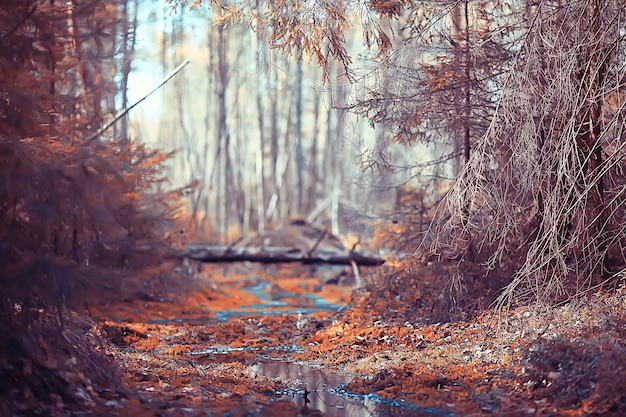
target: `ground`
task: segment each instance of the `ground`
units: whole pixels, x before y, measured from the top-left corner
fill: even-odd
[[[490,309],[486,298],[475,303],[469,314],[451,314],[445,320],[435,321],[441,315],[431,305],[452,305],[440,302],[444,291],[436,282],[447,268],[424,264],[408,275],[389,275],[382,268],[363,271],[363,288],[354,288],[354,278],[341,268],[294,265],[216,264],[186,263],[168,277],[128,284],[126,300],[91,307],[91,313],[99,320],[98,331],[106,343],[106,354],[118,365],[125,388],[98,395],[95,414],[126,416],[293,416],[304,415],[351,416],[493,415],[523,416],[626,415],[624,345],[626,292],[619,288],[590,296],[582,302],[549,308],[514,306],[508,311]]]

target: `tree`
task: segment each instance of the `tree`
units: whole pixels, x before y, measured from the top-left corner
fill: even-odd
[[[378,83],[369,86],[371,98],[354,107],[375,122],[393,126],[396,140],[408,143],[449,141],[462,157],[456,180],[438,209],[431,233],[434,251],[463,261],[470,247],[488,270],[498,266],[509,273],[512,280],[500,300],[504,303],[518,298],[550,303],[583,293],[623,267],[624,230],[620,218],[624,210],[623,143],[623,92],[624,22],[625,7],[620,2],[605,0],[563,2],[445,1],[370,2],[362,7],[346,2],[282,1],[226,9],[223,21],[236,22],[249,18],[255,28],[270,31],[268,42],[288,55],[299,51],[317,60],[327,80],[331,59],[339,60],[350,78],[353,74],[344,36],[352,24],[351,15],[360,17],[366,46],[376,46],[383,66]],[[391,53],[392,43],[380,19],[401,17],[407,10],[409,39]],[[264,6],[269,12],[257,13]]]
[[[8,0],[0,10],[0,177],[0,284],[2,291],[0,302],[0,324],[5,331],[0,335],[1,379],[13,383],[0,386],[0,414],[55,414],[59,402],[81,404],[92,401],[86,398],[88,377],[79,381],[67,375],[80,373],[104,381],[113,381],[113,375],[103,355],[87,348],[88,344],[66,327],[69,309],[81,310],[92,300],[115,296],[127,268],[139,273],[167,252],[174,239],[166,223],[173,220],[176,194],[156,194],[152,185],[159,180],[159,164],[167,156],[133,144],[123,147],[107,133],[88,141],[106,115],[102,112],[115,102],[106,99],[116,95],[111,71],[96,72],[104,66],[111,64],[115,41],[105,38],[118,19],[116,3],[103,0],[86,2]],[[50,387],[54,387],[56,399],[50,397]]]
[[[487,266],[506,265],[513,273],[513,279],[500,299],[501,304],[527,298],[547,304],[589,291],[623,267],[624,228],[621,219],[624,208],[623,198],[626,182],[623,173],[623,126],[624,110],[621,100],[624,76],[622,61],[624,55],[623,18],[626,11],[622,3],[608,1],[576,2],[547,2],[527,8],[533,18],[523,34],[523,43],[501,95],[498,110],[477,149],[476,156],[460,175],[447,200],[452,216],[438,229],[447,233],[438,243],[454,242],[461,227],[489,254]],[[460,222],[459,206],[472,204],[467,218]]]
[[[136,33],[138,14],[138,0],[134,0],[131,7],[131,1],[125,0],[121,6],[120,20],[121,22],[121,59],[121,81],[120,85],[121,107],[123,109],[127,108],[130,104],[128,101],[128,80],[131,69],[131,65],[134,53],[136,40]],[[121,126],[121,131],[119,135],[122,139],[121,143],[122,147],[128,144],[128,121],[125,116],[120,122]]]
[[[340,158],[344,133],[336,112],[331,108],[339,102],[334,91],[308,95],[310,79],[319,80],[319,68],[305,62],[293,63],[267,45],[268,32],[252,34],[243,26],[208,25],[210,46],[196,44],[191,29],[181,33],[196,66],[206,59],[210,69],[202,74],[194,73],[193,64],[180,76],[185,86],[206,82],[206,95],[202,97],[182,88],[176,94],[183,94],[183,102],[189,103],[180,118],[187,131],[206,131],[205,137],[193,136],[188,143],[171,141],[180,135],[178,125],[169,116],[175,112],[171,110],[158,119],[162,132],[159,142],[166,146],[170,143],[179,151],[174,157],[175,163],[168,175],[173,182],[186,183],[198,179],[204,184],[196,188],[192,210],[195,227],[203,238],[210,235],[216,240],[234,238],[233,234],[263,229],[290,216],[305,216],[309,213],[318,214],[324,221],[326,212],[316,210],[345,176],[327,172],[324,176],[318,175],[322,165]],[[186,13],[187,28],[203,20],[220,20],[221,11],[216,5],[207,10],[198,8]],[[161,55],[169,60],[173,46],[169,39],[173,31],[167,30],[163,39]],[[180,21],[180,4],[163,15],[167,28],[173,20]],[[177,102],[171,89],[173,83],[164,87],[164,101],[170,110]],[[219,88],[221,78],[218,71],[220,65],[226,70],[227,82],[223,88]],[[326,115],[330,117],[333,129],[320,128]],[[220,49],[216,41],[219,30],[226,46]],[[310,162],[305,159],[309,151],[319,156]],[[345,164],[333,163],[332,168],[346,169]],[[300,88],[297,79],[290,75],[302,73]],[[140,49],[138,54],[149,57],[149,51]],[[345,189],[351,185],[344,182],[339,185]],[[330,134],[337,137],[329,140],[325,137]],[[230,161],[228,170],[226,164],[227,156]],[[197,114],[205,116],[201,122]],[[229,138],[227,145],[223,142],[225,137]],[[328,146],[334,146],[334,151],[330,152]],[[219,123],[221,110],[223,123]],[[333,69],[333,74],[343,72]]]
[[[449,165],[448,176],[455,176],[469,159],[472,148],[486,130],[496,107],[502,76],[511,65],[512,53],[509,49],[514,39],[508,32],[497,27],[496,23],[504,23],[510,17],[496,14],[493,5],[488,7],[482,2],[433,2],[423,1],[416,4],[409,14],[408,20],[400,29],[407,34],[373,74],[364,80],[365,88],[350,109],[366,116],[374,123],[390,126],[393,138],[380,142],[379,150],[371,156],[377,159],[376,164],[385,166],[394,164],[388,157],[386,149],[390,143],[432,145],[440,149],[437,165]],[[420,163],[416,161],[414,167],[421,172],[422,187],[432,178],[434,190],[442,186],[440,175],[433,176],[433,160]]]

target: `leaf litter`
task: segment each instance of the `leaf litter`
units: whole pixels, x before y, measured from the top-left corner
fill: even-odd
[[[183,287],[172,286],[153,300],[127,300],[123,305],[112,304],[95,307],[103,321],[102,330],[107,337],[106,353],[118,363],[125,386],[131,394],[104,403],[111,415],[191,415],[256,415],[260,416],[347,415],[344,402],[339,407],[310,405],[311,393],[331,391],[339,398],[360,400],[361,412],[352,410],[350,415],[491,415],[528,416],[621,415],[625,409],[622,387],[626,386],[626,371],[623,364],[625,290],[590,296],[585,303],[569,304],[544,310],[522,306],[512,308],[507,314],[478,306],[463,318],[450,307],[448,320],[434,321],[442,315],[431,308],[436,302],[435,268],[419,267],[420,281],[405,279],[391,286],[378,272],[365,277],[368,285],[353,291],[351,284],[324,284],[309,267],[232,265],[197,270]],[[268,304],[269,315],[255,306],[263,301],[246,290],[266,281],[263,291],[299,294],[319,294],[337,309],[297,314],[298,306],[286,306],[283,312]],[[311,386],[311,369],[346,379],[338,386]],[[266,375],[258,370],[266,363],[284,364],[285,373],[274,370]],[[239,314],[221,320],[218,312],[235,311]]]

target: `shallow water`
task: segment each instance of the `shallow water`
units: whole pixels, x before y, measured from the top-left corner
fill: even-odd
[[[260,315],[289,314],[301,314],[305,315],[320,312],[331,312],[340,310],[348,307],[343,304],[335,304],[330,302],[322,297],[311,294],[294,293],[286,291],[268,291],[271,282],[265,280],[261,280],[254,285],[249,287],[243,287],[242,290],[254,296],[259,302],[257,303],[233,306],[233,310],[214,311],[212,317],[177,318],[171,319],[148,320],[146,324],[187,323],[199,323],[211,321],[226,321],[234,318],[259,314]]]
[[[286,291],[271,292],[267,290],[271,282],[262,280],[253,286],[243,289],[258,298],[260,302],[257,304],[244,305],[237,308],[241,311],[259,311],[264,313],[292,311],[298,313],[322,311],[333,311],[346,306],[331,303],[321,297],[311,294],[294,293]]]
[[[451,416],[456,415],[443,409],[429,409],[406,403],[402,400],[392,401],[383,400],[375,394],[365,395],[350,394],[344,387],[353,379],[351,377],[339,375],[330,371],[295,363],[275,361],[256,363],[250,367],[256,375],[283,379],[289,388],[281,392],[276,393],[275,400],[292,400],[301,410],[301,414],[305,415],[316,411],[324,415],[342,417],[355,417],[370,416],[374,417],[393,416],[432,416],[436,415]]]
[[[363,395],[349,392],[346,388],[353,378],[338,374],[330,370],[308,366],[301,363],[290,362],[288,358],[295,352],[301,353],[306,350],[295,345],[243,347],[219,346],[215,345],[185,353],[197,361],[207,360],[202,357],[209,354],[209,360],[227,360],[231,354],[236,361],[242,351],[252,353],[245,358],[248,365],[250,359],[258,361],[250,366],[250,370],[256,375],[276,379],[280,379],[282,390],[270,396],[270,401],[288,400],[294,403],[300,410],[299,415],[349,417],[371,416],[375,417],[390,416],[454,416],[455,414],[443,409],[431,409],[408,403],[401,398],[389,400],[372,393]],[[229,311],[213,311],[211,317],[203,317],[167,320],[155,320],[150,323],[184,322],[200,324],[204,322],[226,321],[241,316],[282,314],[307,314],[340,310],[348,306],[333,303],[322,297],[312,294],[294,293],[280,289],[272,288],[270,281],[260,279],[252,285],[237,287],[239,291],[244,291],[255,297],[242,297],[249,303],[244,305],[234,303]],[[337,291],[349,290],[349,287],[338,286]]]

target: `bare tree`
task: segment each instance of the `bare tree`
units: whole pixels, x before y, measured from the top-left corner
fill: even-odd
[[[121,6],[122,10],[120,18],[121,24],[121,80],[119,93],[121,97],[121,108],[124,109],[128,107],[128,82],[131,69],[131,65],[134,54],[136,39],[136,33],[138,14],[138,0],[134,0],[132,3],[128,0],[124,0]],[[123,148],[128,142],[128,119],[124,116],[120,122],[121,128],[119,135],[122,140],[121,145]]]
[[[304,164],[303,143],[302,121],[303,117],[302,103],[303,99],[302,82],[303,75],[302,66],[302,62],[301,60],[296,63],[295,85],[294,87],[295,91],[294,98],[295,102],[294,106],[296,122],[295,123],[295,166],[297,178],[296,189],[296,203],[295,212],[299,214],[303,213],[305,184],[304,183],[304,172],[305,168]]]

